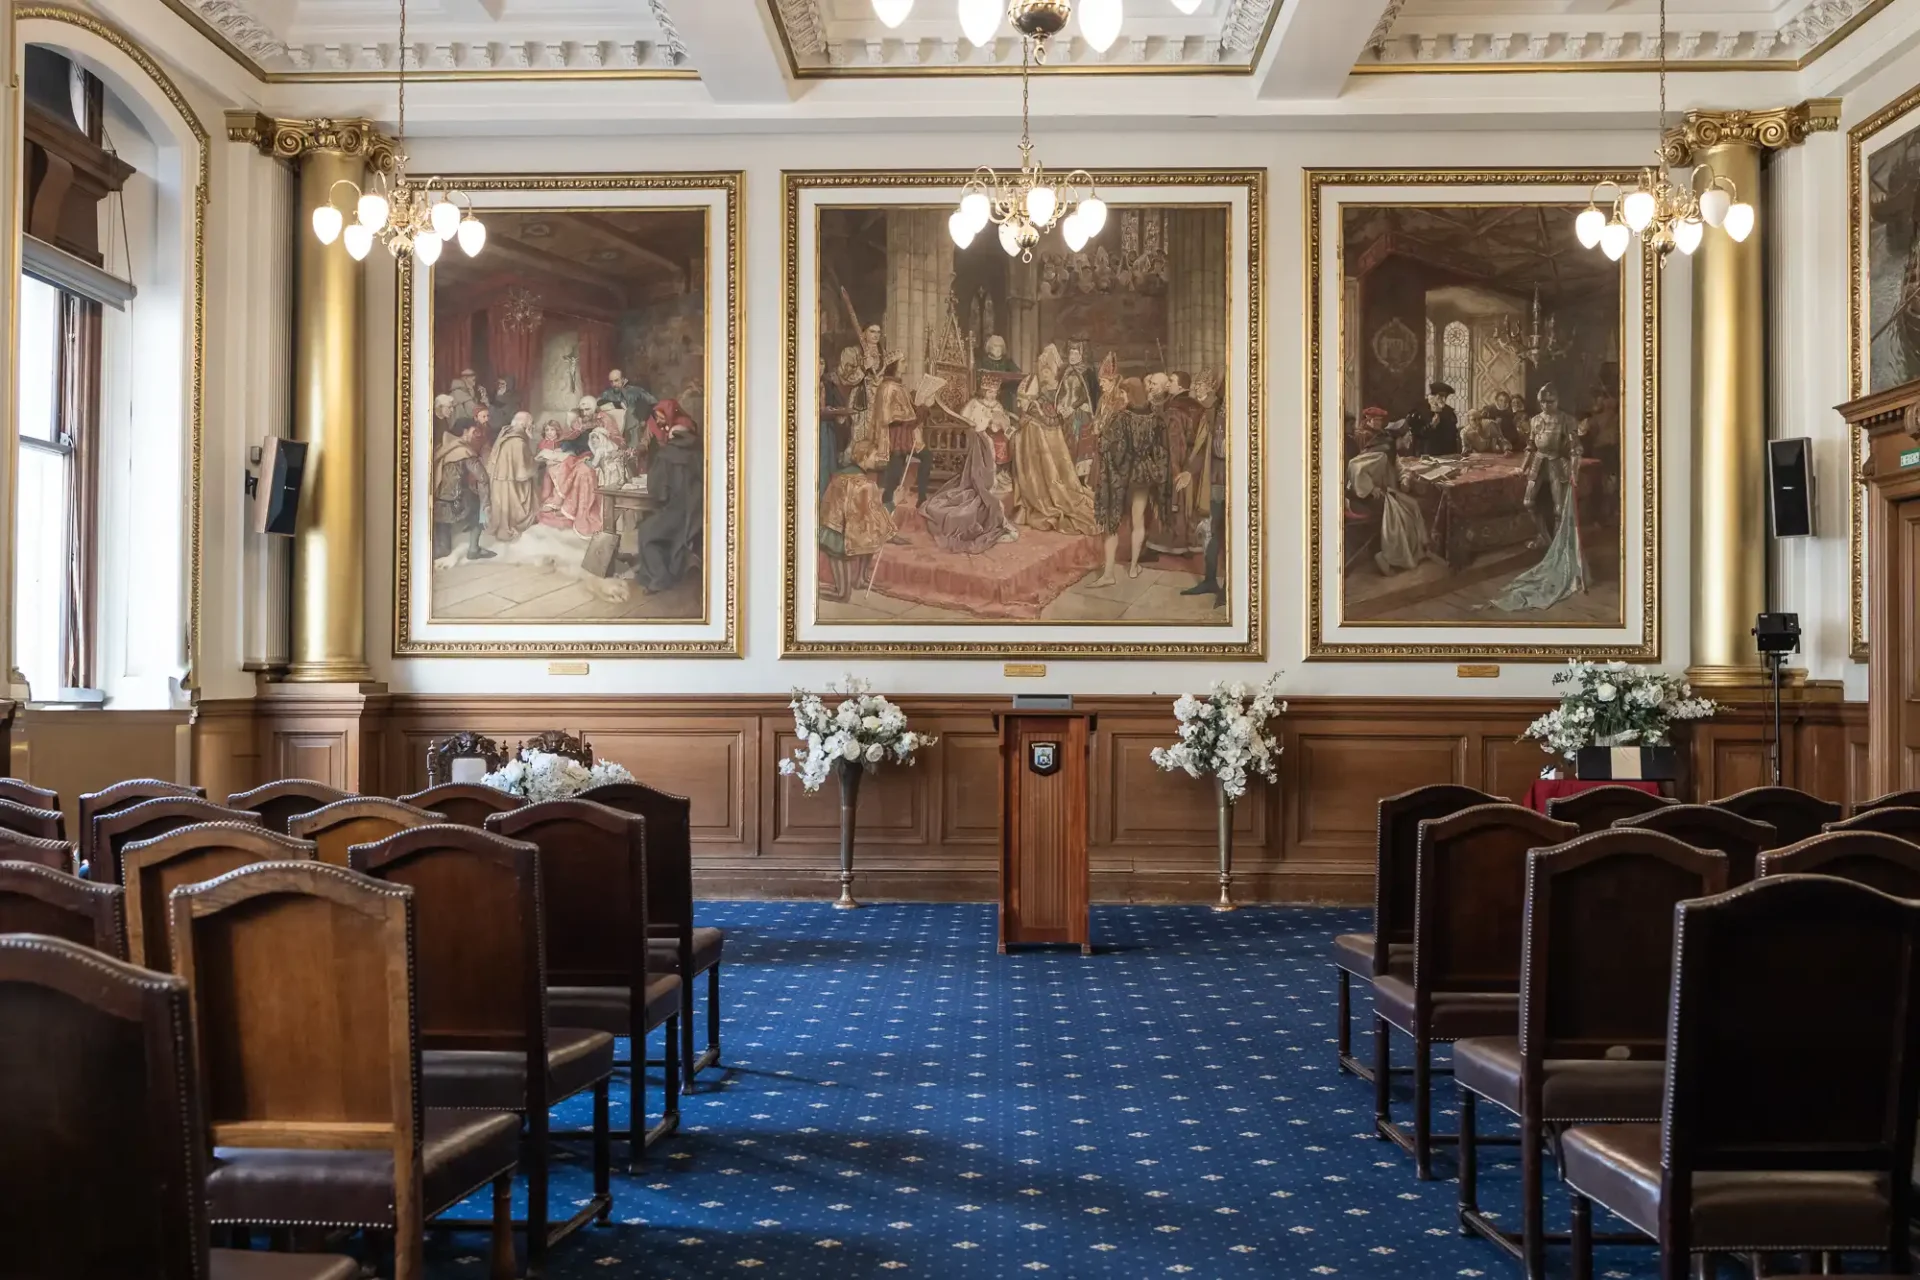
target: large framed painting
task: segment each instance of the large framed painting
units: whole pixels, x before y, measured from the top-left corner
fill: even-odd
[[[1056,230],[1026,253],[1008,254],[991,226],[962,249],[948,231],[967,174],[790,172],[785,175],[785,492],[783,653],[816,655],[1249,658],[1262,656],[1262,223],[1265,171],[1096,173],[1096,190],[1110,208],[1103,227],[1076,252]]]
[[[398,656],[739,655],[740,173],[520,177],[456,176],[447,181],[470,194],[489,236],[476,258],[451,249],[430,267],[402,259],[398,310],[399,421],[394,650]]]
[[[1635,251],[1617,263],[1578,244],[1573,224],[1595,181],[1632,175],[1597,171],[1309,171],[1307,177],[1309,660],[1564,660],[1570,656],[1648,661],[1659,657],[1658,315],[1655,264]]]
[[[1920,88],[1915,88],[1849,129],[1849,227],[1851,395],[1856,397],[1920,378],[1920,111]],[[1849,506],[1850,568],[1850,647],[1855,660],[1867,658],[1866,560],[1864,438],[1851,440],[1852,475]]]

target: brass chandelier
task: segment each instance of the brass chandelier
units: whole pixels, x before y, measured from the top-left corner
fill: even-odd
[[[377,237],[396,260],[410,253],[423,265],[431,266],[438,260],[445,244],[456,240],[469,258],[478,254],[485,243],[486,228],[474,215],[469,196],[443,186],[432,176],[421,182],[410,182],[406,171],[405,134],[406,120],[407,0],[400,0],[399,42],[397,47],[398,125],[391,181],[384,172],[376,173],[375,184],[363,189],[346,178],[333,184],[326,202],[312,211],[312,227],[323,245],[343,238],[346,250],[356,260],[364,260]],[[343,185],[352,191],[354,221],[349,223],[344,212],[333,203],[334,193]]]
[[[1635,236],[1665,263],[1676,247],[1684,255],[1695,253],[1709,227],[1721,229],[1737,243],[1745,241],[1754,229],[1757,217],[1752,205],[1740,199],[1735,183],[1701,163],[1679,174],[1668,166],[1666,143],[1667,85],[1666,32],[1666,0],[1660,0],[1658,36],[1659,132],[1656,148],[1657,165],[1643,170],[1633,189],[1623,191],[1617,183],[1604,180],[1592,189],[1588,207],[1577,216],[1574,231],[1585,248],[1599,247],[1612,261],[1621,259]],[[1612,191],[1610,214],[1601,208],[1602,191]]]
[[[1021,164],[1018,172],[1004,175],[982,165],[966,184],[959,206],[949,219],[949,232],[958,248],[965,249],[990,222],[998,224],[1000,244],[1008,255],[1032,261],[1032,250],[1044,234],[1058,226],[1070,250],[1077,253],[1106,225],[1107,207],[1095,192],[1092,176],[1082,169],[1073,170],[1062,180],[1054,180],[1034,157],[1030,132],[1030,72],[1035,62],[1044,65],[1048,40],[1064,27],[1073,9],[1070,0],[1010,0],[1006,14],[1022,36],[1022,105]]]

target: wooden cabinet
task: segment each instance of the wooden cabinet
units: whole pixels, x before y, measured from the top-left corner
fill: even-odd
[[[1083,952],[1090,951],[1089,914],[1089,807],[1088,758],[1094,718],[1089,712],[1051,711],[1012,711],[996,716],[1001,736],[1001,844],[999,950],[1022,944],[1079,944]]]

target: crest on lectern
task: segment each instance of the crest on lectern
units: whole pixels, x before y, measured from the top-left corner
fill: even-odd
[[[1059,744],[1055,742],[1035,742],[1030,745],[1030,766],[1033,772],[1042,776],[1050,776],[1060,768]]]

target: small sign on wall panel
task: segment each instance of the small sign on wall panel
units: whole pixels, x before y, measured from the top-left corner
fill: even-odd
[[[590,664],[583,660],[560,660],[549,662],[547,668],[549,676],[584,676],[590,673]]]
[[[1500,666],[1496,664],[1459,664],[1456,669],[1457,678],[1464,679],[1488,679],[1497,678],[1500,673]]]
[[[1043,663],[1006,663],[1003,667],[1003,677],[1008,678],[1044,678],[1047,673],[1047,665]]]
[[[1904,468],[1920,466],[1920,449],[1902,451],[1899,457],[1899,465]]]

